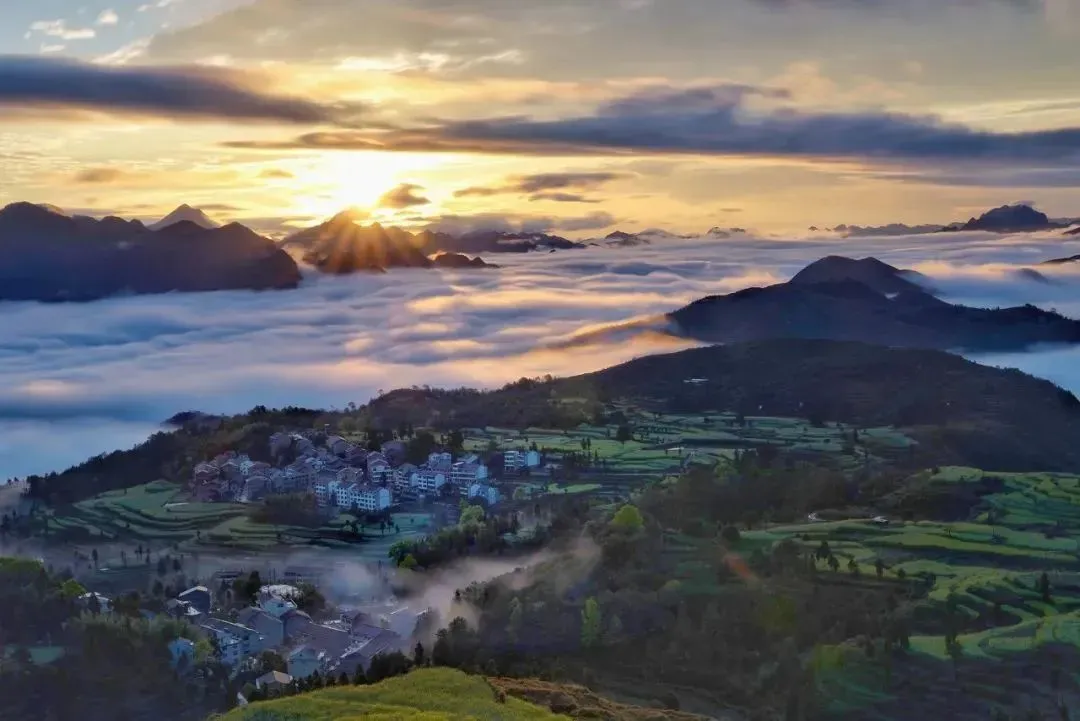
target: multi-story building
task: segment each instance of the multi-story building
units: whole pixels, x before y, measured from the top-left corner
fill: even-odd
[[[327,439],[326,446],[330,452],[338,456],[344,456],[352,445],[347,440],[340,436],[332,436]]]
[[[488,469],[486,465],[474,461],[470,462],[460,461],[452,465],[450,477],[452,482],[457,486],[466,488],[472,484],[484,481],[488,478]]]
[[[365,478],[363,469],[346,467],[336,471],[336,479],[342,483],[363,483]]]
[[[380,453],[376,452],[369,454],[366,460],[367,466],[367,478],[371,483],[382,484],[389,483],[392,472],[392,469],[386,457]]]
[[[422,468],[413,473],[411,480],[411,484],[415,489],[419,493],[427,496],[438,495],[447,481],[445,473],[428,468]]]
[[[338,505],[337,500],[337,492],[342,484],[336,478],[330,477],[322,477],[315,482],[311,487],[317,502],[320,506]]]
[[[453,457],[451,453],[445,452],[434,452],[429,455],[427,464],[428,468],[435,470],[449,471],[453,463]]]
[[[355,507],[365,512],[376,512],[388,509],[391,504],[391,495],[389,489],[384,487],[358,484],[349,484],[338,487],[336,497],[338,506],[346,509]]]
[[[531,450],[526,451],[518,450],[509,450],[504,452],[504,471],[508,473],[517,473],[526,468],[534,469],[540,467],[540,455],[537,451]]]
[[[493,486],[485,484],[476,483],[468,487],[468,499],[480,498],[488,506],[496,505],[500,499],[500,492]]]

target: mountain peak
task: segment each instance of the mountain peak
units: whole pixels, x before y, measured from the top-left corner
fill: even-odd
[[[187,221],[196,225],[201,228],[208,230],[220,227],[220,224],[212,220],[202,211],[187,204],[182,204],[166,216],[159,221],[148,226],[151,230],[158,231],[181,222]]]
[[[900,270],[876,258],[853,259],[848,257],[832,255],[813,262],[800,271],[789,282],[795,285],[806,285],[854,281],[862,284],[881,294],[894,294],[913,291],[926,292],[914,279],[918,275]]]
[[[979,230],[997,232],[1026,232],[1063,227],[1059,224],[1052,222],[1046,214],[1039,211],[1027,204],[1020,203],[1011,205],[1005,205],[994,208],[984,213],[977,218],[972,218],[963,224],[955,223],[945,228],[946,231],[974,231]]]

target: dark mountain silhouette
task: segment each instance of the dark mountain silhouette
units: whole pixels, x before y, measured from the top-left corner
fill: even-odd
[[[189,221],[205,229],[211,229],[220,227],[220,224],[209,218],[202,210],[183,204],[170,213],[159,221],[148,226],[152,230],[160,230],[182,221]]]
[[[840,256],[829,256],[812,263],[797,273],[789,282],[793,284],[804,285],[850,281],[857,281],[882,294],[896,294],[906,292],[922,292],[930,289],[930,279],[914,271],[900,270],[875,258],[868,258],[856,260]]]
[[[181,291],[186,292],[237,289],[279,289],[296,287],[302,278],[294,261],[271,241],[236,223],[209,230],[184,219],[155,232],[139,222],[110,217],[99,220],[83,216],[70,217],[54,208],[18,202],[0,210],[0,300],[87,301],[124,293],[142,294]]]
[[[1064,234],[1069,236],[1080,235],[1080,226],[1066,231]]]
[[[430,423],[445,429],[474,426],[575,428],[591,421],[614,401],[625,400],[647,411],[709,415],[726,410],[753,415],[813,418],[865,427],[896,426],[919,442],[908,460],[922,465],[951,464],[1020,471],[1038,468],[1073,472],[1080,464],[1080,403],[1072,393],[1018,371],[985,366],[939,350],[887,348],[863,343],[799,339],[780,339],[694,349],[639,358],[598,372],[546,382],[523,379],[496,391],[405,389],[392,391],[371,402],[367,410],[385,426]]]
[[[584,245],[559,236],[542,233],[512,232],[493,230],[475,230],[457,236],[446,233],[425,231],[416,236],[416,243],[424,253],[448,252],[478,254],[495,253],[519,253],[582,248]]]
[[[900,223],[892,223],[881,226],[863,226],[842,224],[830,229],[844,237],[862,236],[867,237],[885,237],[934,233],[943,230],[944,226],[940,224],[909,225]],[[816,227],[811,227],[810,231],[817,231]]]
[[[1062,225],[1051,221],[1047,215],[1025,204],[1017,204],[998,207],[988,211],[977,218],[971,218],[965,223],[954,223],[944,227],[943,232],[975,231],[988,231],[1004,233],[1013,232],[1030,232],[1065,227]]]
[[[459,269],[475,269],[498,268],[498,265],[486,263],[482,258],[478,257],[471,258],[465,255],[456,253],[441,253],[432,259],[434,266],[438,268]]]
[[[461,235],[425,230],[415,234],[401,228],[376,224],[364,226],[359,223],[359,215],[351,211],[345,211],[326,222],[288,237],[282,242],[282,247],[324,272],[347,273],[358,271],[380,271],[396,267],[416,267],[427,268],[441,263],[443,267],[496,267],[477,259],[468,260],[468,265],[453,255],[537,251],[585,247],[564,238],[540,233],[512,233],[500,231],[474,231]],[[432,262],[429,255],[450,254],[445,260]]]
[[[813,263],[788,282],[762,288],[750,288],[727,295],[706,297],[666,316],[675,334],[704,341],[728,343],[780,338],[828,339],[865,342],[891,346],[982,351],[1022,350],[1039,343],[1080,343],[1080,322],[1030,305],[1003,309],[981,309],[950,304],[935,297],[904,272],[873,259],[855,260],[832,257]]]
[[[414,245],[412,233],[392,227],[385,227],[377,223],[367,226],[360,225],[352,211],[345,211],[323,223],[290,236],[282,242],[282,248],[299,256],[305,262],[324,272],[338,274],[346,274],[363,271],[382,272],[390,268],[433,268],[432,261]]]
[[[1045,261],[1040,265],[1060,265],[1078,262],[1080,262],[1080,255],[1073,255],[1075,256],[1066,257]]]

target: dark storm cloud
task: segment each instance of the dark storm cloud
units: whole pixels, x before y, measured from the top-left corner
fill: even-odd
[[[218,69],[187,67],[114,67],[71,60],[20,56],[0,56],[0,107],[41,108],[60,114],[74,109],[173,118],[249,121],[271,121],[294,124],[342,123],[344,113],[355,112],[355,107],[331,107],[304,100],[261,93],[244,83],[240,75]]]

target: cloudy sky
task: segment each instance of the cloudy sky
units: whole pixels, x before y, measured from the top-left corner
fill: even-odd
[[[1053,216],[1080,216],[1080,42],[1080,0],[279,0],[39,0],[3,3],[0,44],[0,202],[31,199],[89,213],[155,217],[182,202],[200,205],[220,220],[238,219],[270,232],[357,205],[377,219],[419,226],[446,218],[507,218],[578,235],[661,226],[681,233],[731,225],[781,233],[813,225],[948,222],[1003,203],[1032,200]]]

